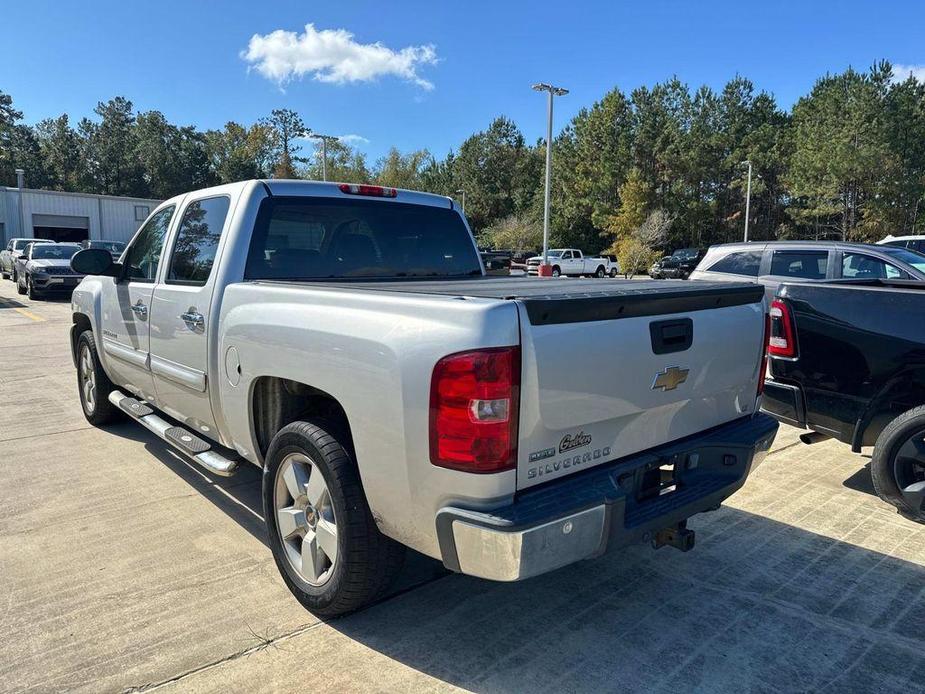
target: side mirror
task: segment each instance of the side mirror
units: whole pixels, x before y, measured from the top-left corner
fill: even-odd
[[[78,274],[118,277],[120,273],[120,266],[116,263],[114,263],[111,255],[108,250],[96,248],[89,248],[77,252],[72,257],[70,263],[71,268]]]
[[[26,258],[25,254],[19,253],[14,251],[14,259],[18,260]]]

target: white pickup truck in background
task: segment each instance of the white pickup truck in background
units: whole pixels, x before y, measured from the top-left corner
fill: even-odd
[[[129,415],[188,458],[218,475],[232,475],[242,461],[263,468],[263,499],[270,548],[287,586],[305,606],[323,616],[353,611],[378,596],[398,569],[404,545],[438,559],[452,570],[503,582],[526,578],[636,542],[690,549],[694,542],[687,518],[715,508],[742,485],[770,447],[778,424],[758,410],[765,366],[763,288],[752,284],[487,278],[464,218],[450,198],[372,186],[271,180],[242,182],[181,195],[161,203],[142,226],[117,263],[106,249],[84,249],[72,258],[73,270],[90,275],[73,291],[72,345],[81,406],[92,425]]]
[[[549,265],[552,265],[552,277],[567,276],[575,276],[616,277],[618,273],[618,267],[616,262],[607,257],[587,257],[578,249],[549,249],[547,252]],[[527,275],[532,276],[537,276],[543,260],[542,254],[527,259]]]

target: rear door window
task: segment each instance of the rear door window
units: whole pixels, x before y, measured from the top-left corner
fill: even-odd
[[[215,257],[217,247],[230,205],[230,200],[226,195],[193,201],[186,207],[175,240],[166,283],[201,286],[207,282]]]
[[[825,279],[827,271],[828,251],[796,251],[782,250],[773,252],[769,274],[775,276],[817,280]]]
[[[844,253],[842,265],[842,277],[858,279],[900,279],[906,276],[904,272],[892,265],[878,258],[858,253]]]
[[[762,251],[742,251],[730,253],[708,268],[708,271],[715,272],[755,277],[758,276],[762,255]],[[664,264],[667,259],[662,259]]]

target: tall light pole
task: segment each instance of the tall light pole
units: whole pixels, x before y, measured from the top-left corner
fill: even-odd
[[[741,165],[747,165],[748,169],[747,182],[746,207],[745,214],[744,241],[748,242],[749,238],[748,235],[750,212],[750,196],[752,172],[752,163],[748,160],[744,160]]]
[[[569,90],[544,83],[537,83],[531,87],[536,91],[546,91],[548,95],[548,114],[546,148],[546,160],[544,206],[543,241],[543,254],[542,269],[548,267],[548,246],[550,211],[550,200],[552,156],[553,97],[567,94]]]
[[[307,133],[308,138],[321,140],[322,146],[322,180],[327,182],[326,167],[326,158],[327,140],[336,141],[340,139],[336,136],[325,135],[312,132]]]
[[[460,189],[455,191],[455,193],[461,195],[461,203],[463,216],[465,216],[466,206],[466,193],[464,189]]]

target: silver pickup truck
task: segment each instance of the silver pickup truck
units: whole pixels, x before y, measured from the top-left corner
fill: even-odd
[[[306,607],[325,616],[354,610],[378,596],[397,570],[405,545],[442,561],[450,570],[501,581],[521,580],[635,542],[691,548],[690,515],[716,508],[742,484],[770,447],[778,424],[757,410],[764,373],[766,320],[761,287],[749,284],[486,278],[474,240],[459,209],[450,198],[380,187],[273,180],[236,183],[174,197],[153,210],[117,263],[105,249],[84,249],[71,261],[75,271],[90,275],[73,292],[72,346],[83,412],[94,426],[126,414],[215,475],[230,475],[244,461],[263,468],[263,498],[270,547],[286,584]]]

